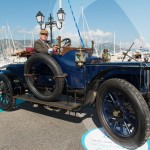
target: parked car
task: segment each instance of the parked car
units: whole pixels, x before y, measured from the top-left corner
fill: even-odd
[[[26,63],[10,64],[4,69],[0,71],[0,108],[7,111],[12,109],[15,103],[15,99],[18,98],[33,102],[56,107],[73,111],[81,111],[85,106],[94,104],[95,102],[98,118],[101,124],[110,138],[115,142],[124,147],[131,149],[139,147],[145,143],[149,137],[150,131],[150,114],[149,110],[150,82],[150,62],[111,62],[105,63],[99,58],[92,57],[93,49],[84,48],[84,49],[73,47],[63,46],[58,55],[51,55],[40,53],[34,53],[30,56],[29,52],[23,54],[23,56],[28,56]],[[66,97],[66,103],[58,100],[61,95],[71,96],[75,99],[73,103]]]

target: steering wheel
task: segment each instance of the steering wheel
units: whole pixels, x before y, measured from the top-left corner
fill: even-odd
[[[62,47],[71,46],[71,39],[69,38],[64,38],[61,42]]]

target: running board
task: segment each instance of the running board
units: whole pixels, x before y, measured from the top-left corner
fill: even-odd
[[[16,99],[19,99],[35,103],[40,104],[41,104],[54,107],[63,109],[70,110],[70,111],[75,109],[81,106],[81,104],[79,103],[69,102],[60,100],[51,102],[52,101],[48,102],[50,101],[43,101],[36,98],[27,94],[22,94],[24,95],[18,95],[12,96]]]

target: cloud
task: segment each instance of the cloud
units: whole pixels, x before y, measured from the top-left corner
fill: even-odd
[[[113,33],[111,32],[105,32],[101,30],[97,29],[96,31],[92,30],[90,31],[93,36],[95,36],[108,37],[113,36]]]
[[[110,39],[112,42],[113,34],[112,32],[105,32],[99,29],[96,30],[91,30],[88,32],[84,32],[84,33],[82,32],[80,33],[83,39],[83,40],[87,40],[91,41],[92,40],[100,42],[102,41],[98,40],[96,39],[102,39],[103,42],[110,42]],[[53,38],[55,38],[61,35],[63,40],[63,38],[69,38],[71,39],[73,43],[80,44],[80,40],[79,36],[77,32],[75,33],[67,32],[63,33],[63,32],[65,29],[64,24],[61,30],[57,29],[57,27],[56,26],[52,28],[53,34]],[[40,31],[40,27],[38,23],[34,28],[34,30],[33,30],[35,35],[38,35]],[[50,29],[49,28],[45,28],[49,31],[47,32],[50,32]],[[65,22],[64,23],[65,25]]]
[[[113,38],[114,38],[113,34],[115,33],[111,32],[106,32],[99,29],[95,30],[91,30],[88,32],[82,32],[80,33],[82,38],[83,38],[84,43],[88,43],[91,44],[91,41],[94,40],[95,44],[108,43],[113,43]],[[73,46],[77,46],[81,45],[79,36],[77,32],[76,33],[72,33],[68,31],[68,32],[63,33],[63,31],[66,31],[64,25],[63,28],[60,30],[59,30],[55,27],[53,27],[53,38],[55,38],[61,35],[63,40],[63,38],[70,38]],[[38,23],[33,29],[34,30],[27,30],[26,28],[22,28],[19,26],[17,26],[14,30],[10,29],[12,34],[13,36],[13,34],[19,39],[23,37],[22,35],[26,35],[26,38],[31,38],[31,34],[33,33],[35,37],[36,40],[36,37],[37,39],[41,29]],[[145,48],[149,48],[150,50],[150,43],[146,42],[145,38],[142,36],[140,36],[140,38],[135,39],[134,44],[132,48],[134,49],[138,49],[141,47]],[[0,38],[5,38],[6,35],[5,35],[7,32],[7,36],[10,36],[8,31],[8,27],[6,26],[1,26],[0,29]],[[129,42],[125,42],[121,41],[121,47],[124,48],[128,49],[131,46],[132,42],[128,41]],[[118,44],[116,40],[116,43],[119,47],[120,43],[119,42]],[[50,33],[49,28],[47,28],[47,29]]]
[[[40,33],[40,26],[38,24],[34,27],[33,32],[36,36],[37,35]]]
[[[32,35],[33,31],[32,30],[28,30],[25,28],[21,28],[20,26],[16,26],[16,28],[12,28],[9,26],[1,26],[0,29],[0,39],[8,38],[9,39],[13,38],[14,39],[21,39],[22,40],[24,36],[22,35],[25,35],[27,39],[29,38],[30,39]]]
[[[105,32],[101,30],[97,29],[98,30],[91,30],[88,32],[82,32],[80,33],[83,40],[85,41],[89,41],[89,42],[93,40],[94,40],[94,42],[98,44],[99,43],[112,42],[113,34],[112,32]],[[67,33],[62,33],[62,38],[70,38],[72,42],[73,43],[78,45],[80,44],[80,40],[79,36],[77,32],[75,33],[65,32]],[[59,34],[58,32],[57,34]]]
[[[105,32],[101,30],[97,29],[96,31],[92,30],[91,30],[88,32],[81,32],[81,35],[84,36],[86,37],[84,38],[89,38],[91,35],[91,38],[98,37],[98,36],[104,38],[109,38],[113,36],[113,33],[111,32]],[[79,37],[77,32],[75,33],[65,33],[64,36],[75,37],[75,38]]]
[[[119,42],[121,43],[116,43],[119,47],[120,45],[122,50],[125,49],[129,49],[131,47],[132,43],[133,42]],[[132,47],[133,49],[134,44]]]
[[[1,26],[0,29],[0,33],[4,33],[6,30],[6,26]]]
[[[134,43],[131,49],[140,49],[141,48],[150,49],[150,44],[146,42],[145,38],[143,36],[139,36],[141,37],[135,39],[134,42]],[[133,42],[121,42],[122,49],[123,48],[129,49],[130,47]]]
[[[146,48],[150,49],[150,43],[145,43]]]
[[[31,34],[33,32],[31,31],[30,31],[24,28],[21,28],[17,30],[17,33],[24,34]]]
[[[146,42],[145,38],[142,36],[138,37],[140,38],[135,39],[134,44],[135,49],[136,48],[141,48],[139,47],[146,48],[150,48],[150,44]]]
[[[39,34],[41,29],[38,23],[34,28],[33,30],[34,34],[38,35]],[[56,32],[58,29],[55,27],[53,27],[52,30],[54,32]],[[45,29],[49,32],[50,32],[50,28],[48,27]],[[45,28],[45,25],[43,25],[42,28]]]

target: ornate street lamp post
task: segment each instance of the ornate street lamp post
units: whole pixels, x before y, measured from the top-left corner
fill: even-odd
[[[44,16],[41,12],[41,11],[38,12],[36,16],[37,21],[39,24],[41,29],[45,29],[47,27],[51,28],[50,29],[50,39],[51,45],[53,43],[52,38],[52,29],[55,25],[59,30],[62,28],[62,24],[65,19],[65,15],[66,15],[62,8],[60,8],[57,13],[58,21],[57,22],[53,20],[53,18],[51,14],[50,15],[49,19],[48,17],[48,22],[45,23],[45,27],[43,28],[42,26],[44,22]]]

